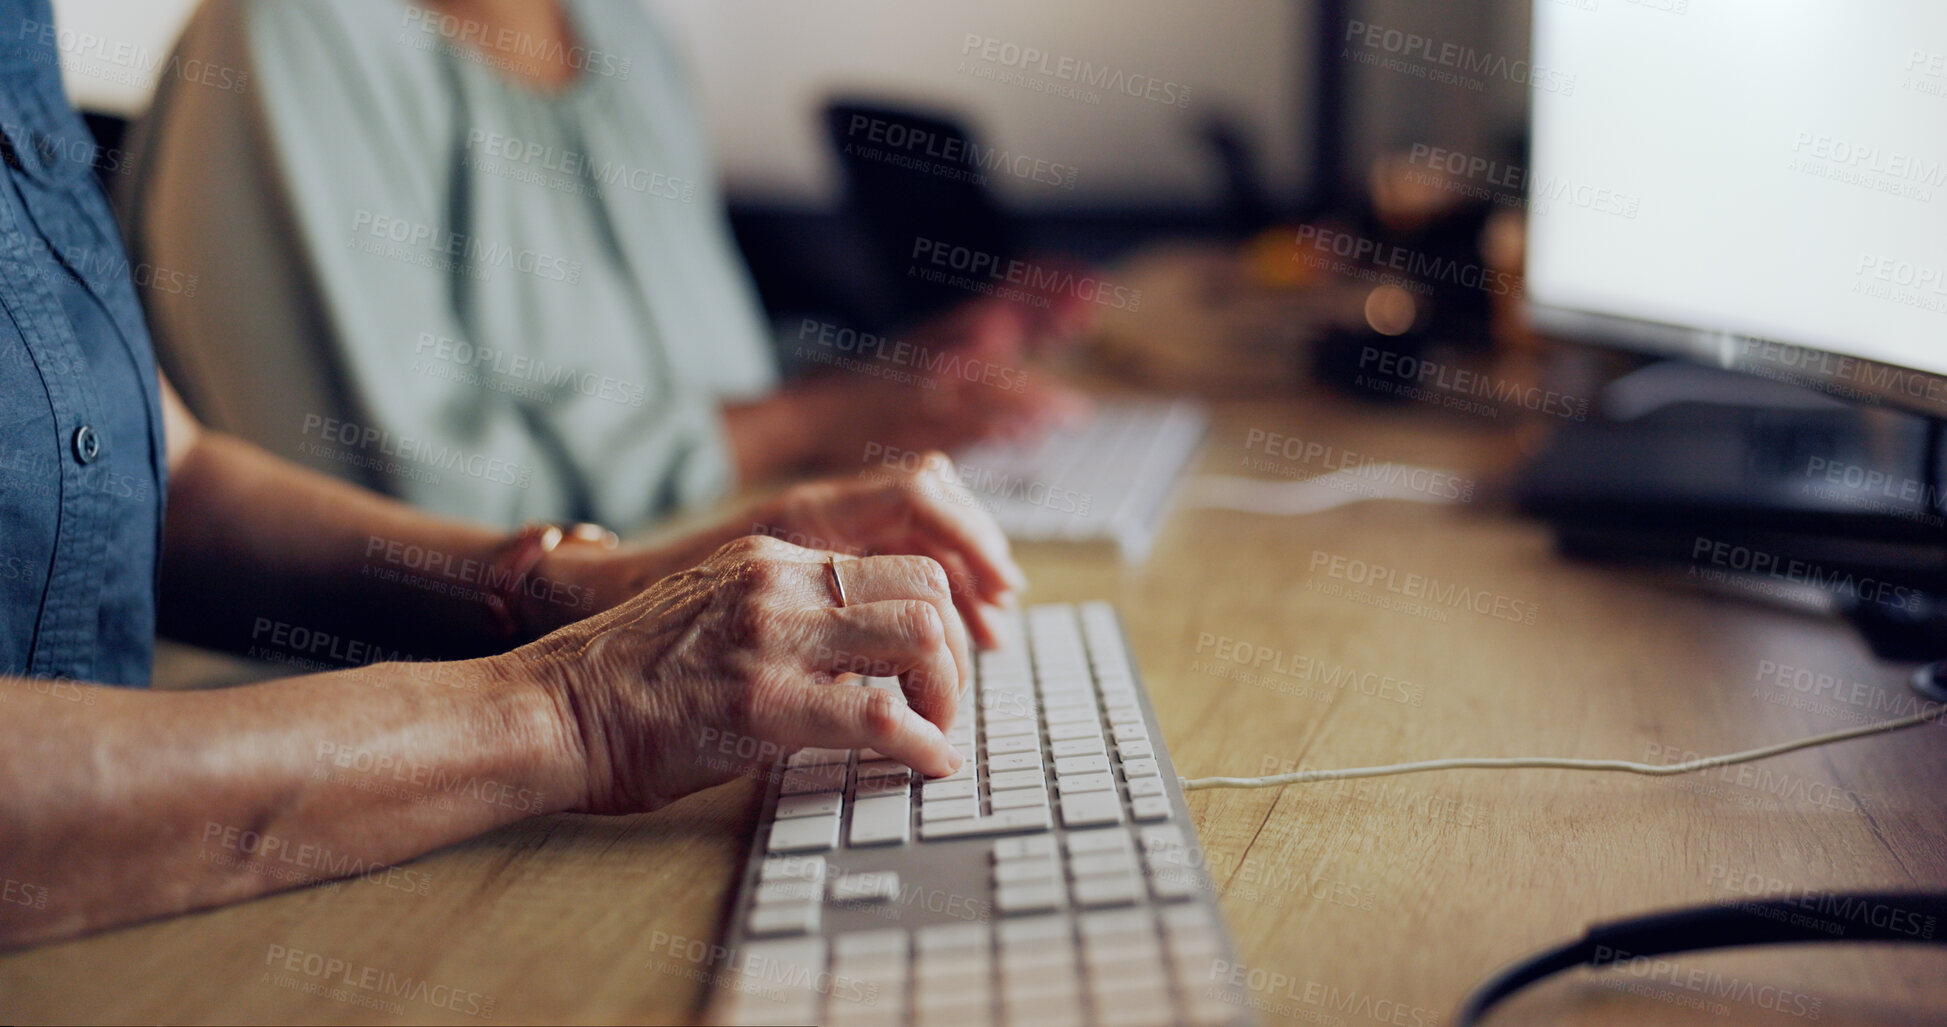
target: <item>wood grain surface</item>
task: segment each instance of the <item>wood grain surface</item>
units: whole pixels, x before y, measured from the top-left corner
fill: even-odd
[[[1454,756],[1549,755],[1661,760],[1740,749],[1904,712],[1906,668],[1877,664],[1841,624],[1556,557],[1542,527],[1513,518],[1495,500],[1495,481],[1519,458],[1518,432],[1488,417],[1360,408],[1314,398],[1303,402],[1223,402],[1201,460],[1203,472],[1301,478],[1330,469],[1332,458],[1263,459],[1251,431],[1291,435],[1345,452],[1448,469],[1480,485],[1471,504],[1362,503],[1297,518],[1180,507],[1147,565],[1125,569],[1104,553],[1026,549],[1034,601],[1110,598],[1121,611],[1175,761],[1185,776],[1243,775]],[[1446,1023],[1466,991],[1494,969],[1600,921],[1671,906],[1814,888],[1947,889],[1947,726],[1929,726],[1690,777],[1653,779],[1547,770],[1454,772],[1269,790],[1193,792],[1190,801],[1263,1023],[1420,1026]],[[0,957],[0,1022],[267,1023],[680,1023],[695,1016],[757,799],[743,783],[699,795],[655,815],[610,819],[560,815],[501,831],[414,861],[415,877],[330,884]],[[1509,1005],[1496,1024],[1947,1024],[1947,953],[1836,945],[1712,955],[1553,980]],[[1432,578],[1502,600],[1502,612],[1533,610],[1533,623],[1436,603],[1403,609],[1353,567]],[[1849,684],[1812,697],[1778,682],[1780,666]],[[336,960],[335,989],[305,969]]]

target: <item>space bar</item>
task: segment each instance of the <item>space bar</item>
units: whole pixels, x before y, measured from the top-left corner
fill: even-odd
[[[921,840],[981,837],[1032,831],[1047,831],[1052,829],[1051,813],[1045,808],[1025,808],[1003,811],[984,817],[938,821],[921,825]]]

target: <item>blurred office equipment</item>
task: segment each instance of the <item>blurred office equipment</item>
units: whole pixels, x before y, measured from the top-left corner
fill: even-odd
[[[1182,399],[1119,399],[1102,402],[1087,423],[1054,431],[1028,447],[990,443],[960,454],[962,479],[969,480],[976,496],[991,501],[991,509],[1003,530],[1017,543],[1101,544],[1113,547],[1124,562],[1137,565],[1146,558],[1170,510],[1184,474],[1202,442],[1208,422],[1207,410],[1197,401]]]
[[[1751,2],[1689,8],[1684,17],[1594,17],[1564,5],[1536,4],[1534,65],[1574,70],[1574,92],[1535,91],[1527,259],[1528,309],[1541,332],[1687,361],[1615,383],[1590,423],[1563,429],[1520,481],[1521,504],[1553,523],[1566,551],[1650,562],[1750,596],[1822,595],[1885,655],[1936,659],[1947,650],[1947,550],[1941,420],[1947,406],[1947,266],[1940,245],[1947,232],[1947,129],[1935,97],[1914,84],[1915,40],[1947,38],[1947,9],[1905,4],[1867,20],[1802,4],[1785,11]],[[1637,58],[1648,51],[1665,56],[1649,76]]]

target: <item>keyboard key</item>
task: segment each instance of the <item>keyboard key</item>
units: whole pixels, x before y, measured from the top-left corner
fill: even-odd
[[[1133,739],[1125,742],[1118,742],[1117,746],[1118,754],[1122,759],[1147,758],[1153,757],[1153,749],[1149,741]]]
[[[1041,771],[1042,765],[1040,753],[1035,749],[1023,752],[989,756],[988,763],[990,773],[1019,770]]]
[[[820,851],[836,848],[840,817],[834,814],[774,821],[766,850],[775,853]]]
[[[1000,885],[995,892],[995,906],[1002,914],[1016,914],[1048,911],[1060,908],[1064,901],[1064,890],[1058,882],[1017,882]]]
[[[994,716],[987,719],[986,732],[990,739],[1019,735],[1033,735],[1038,733],[1038,726],[1034,719],[1029,717],[1003,716]]]
[[[1159,773],[1159,767],[1157,761],[1153,759],[1133,759],[1123,761],[1123,769],[1125,777],[1132,779],[1143,777],[1156,777]]]
[[[910,781],[902,778],[879,778],[874,780],[858,782],[854,795],[858,799],[878,797],[897,797],[903,799],[910,794]]]
[[[786,760],[786,766],[792,768],[846,763],[852,752],[846,749],[823,748],[813,747],[800,750]]]
[[[1118,796],[1112,790],[1077,794],[1063,793],[1061,801],[1063,825],[1068,828],[1076,828],[1120,823],[1122,819],[1122,806]]]
[[[778,819],[788,819],[797,817],[826,814],[835,815],[839,812],[842,804],[842,796],[834,792],[791,795],[782,796],[777,804],[775,815]]]
[[[786,856],[766,858],[760,866],[759,879],[766,882],[782,880],[803,880],[822,882],[826,877],[827,862],[824,856]]]
[[[959,798],[968,799],[977,798],[977,783],[972,780],[955,780],[953,781],[929,781],[922,784],[921,791],[923,799],[928,802]]]
[[[890,871],[877,871],[842,874],[831,882],[831,899],[835,904],[868,904],[894,901],[898,897],[900,886],[898,873]]]
[[[1052,743],[1050,747],[1050,754],[1057,759],[1069,757],[1089,755],[1106,755],[1106,749],[1103,738],[1099,734],[1089,737],[1074,739],[1068,739]]]
[[[810,934],[816,931],[820,922],[821,904],[816,899],[760,905],[752,905],[747,927],[751,933],[760,937],[796,934]]]
[[[922,954],[971,949],[986,953],[991,947],[991,933],[987,925],[979,923],[932,924],[919,928],[914,935],[914,948]]]
[[[878,760],[870,762],[861,762],[857,768],[857,779],[861,782],[874,779],[885,778],[906,779],[913,773],[909,767],[891,760]]]
[[[903,962],[909,944],[907,931],[897,928],[875,930],[856,931],[838,935],[832,939],[832,950],[835,959],[847,959],[897,957]]]
[[[921,819],[923,824],[929,824],[940,821],[977,817],[981,813],[977,799],[965,798],[923,803],[921,807]]]
[[[1086,907],[1127,904],[1135,902],[1142,894],[1141,881],[1132,874],[1080,878],[1073,883],[1072,893],[1076,904]]]
[[[1045,787],[1013,789],[993,792],[990,797],[990,805],[997,812],[1009,809],[1036,807],[1046,808],[1050,802],[1048,793]]]
[[[922,824],[921,840],[933,840],[984,836],[1031,831],[1046,831],[1052,828],[1050,812],[1047,808],[1022,808],[996,812],[988,817],[952,820]]]
[[[1057,786],[1064,796],[1072,794],[1088,792],[1107,792],[1113,797],[1115,786],[1114,776],[1106,773],[1068,775],[1057,779]]]
[[[989,758],[997,755],[1038,751],[1040,746],[1037,738],[1032,735],[1020,735],[1002,738],[990,738],[987,747]]]
[[[1049,725],[1085,723],[1099,728],[1100,720],[1092,703],[1088,705],[1080,705],[1064,708],[1051,708],[1045,715]]]
[[[1049,736],[1052,741],[1058,741],[1082,738],[1101,738],[1100,728],[1092,721],[1082,723],[1051,724],[1049,728]]]
[[[901,795],[861,799],[854,802],[849,844],[853,846],[864,846],[884,844],[908,844],[911,836],[910,811],[909,800]]]
[[[994,854],[996,861],[1003,861],[1044,856],[1053,857],[1056,853],[1056,841],[1052,836],[1003,839],[995,843]]]
[[[1162,795],[1155,795],[1133,798],[1130,803],[1131,816],[1138,821],[1168,820],[1172,814],[1172,807],[1167,797]]]
[[[1105,772],[1109,770],[1109,764],[1106,756],[1091,755],[1060,758],[1055,761],[1055,767],[1057,774],[1063,777],[1080,774]]]
[[[1138,872],[1134,852],[1125,850],[1093,853],[1070,857],[1069,871],[1076,879],[1104,875],[1133,876]]]
[[[989,774],[989,786],[995,792],[1017,788],[1045,787],[1045,775],[1041,770],[1007,771]]]
[[[1129,795],[1133,798],[1161,796],[1165,795],[1166,787],[1164,781],[1159,777],[1140,777],[1131,779],[1127,783]]]
[[[790,795],[843,790],[847,768],[843,765],[824,765],[788,770],[782,778],[780,789],[782,795]]]
[[[803,880],[780,880],[760,883],[752,898],[755,904],[770,904],[801,901],[815,901],[822,897],[823,891],[822,886],[818,882]]]
[[[1140,725],[1117,725],[1112,729],[1114,737],[1118,745],[1133,741],[1149,741],[1149,735],[1146,728]]]
[[[1061,866],[1051,856],[998,862],[994,866],[993,876],[996,883],[1047,882],[1058,882],[1061,878]]]
[[[1067,850],[1071,857],[1095,853],[1124,851],[1133,852],[1133,845],[1127,832],[1115,830],[1092,830],[1066,834],[1065,841]]]

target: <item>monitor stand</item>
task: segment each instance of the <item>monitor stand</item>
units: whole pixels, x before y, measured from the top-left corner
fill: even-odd
[[[1652,565],[1708,586],[1760,599],[1824,597],[1825,607],[1854,623],[1881,658],[1931,661],[1947,653],[1947,505],[1940,422],[1892,410],[1851,405],[1785,385],[1674,362],[1652,366],[1611,384],[1591,421],[1563,426],[1517,478],[1515,493],[1520,509],[1551,524],[1563,553],[1574,557]]]

